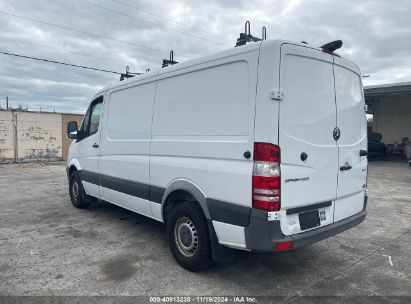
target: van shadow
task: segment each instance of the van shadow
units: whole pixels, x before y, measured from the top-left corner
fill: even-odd
[[[199,273],[191,273],[177,266],[176,272],[192,276],[200,276],[211,279],[217,276],[228,284],[240,287],[244,286],[246,290],[254,285],[262,285],[267,284],[268,288],[273,288],[273,283],[287,285],[293,281],[303,281],[307,283],[316,277],[320,277],[327,270],[321,270],[316,262],[318,258],[318,249],[309,247],[303,249],[290,252],[266,254],[260,254],[244,251],[238,251],[235,258],[230,263],[218,264],[208,270]],[[139,259],[141,263],[150,263],[154,261],[146,261],[146,257],[158,259],[155,263],[165,264],[164,267],[175,267],[175,262],[168,248],[165,225],[152,219],[140,215],[107,202],[101,202],[91,204],[87,212],[91,213],[102,220],[110,222],[121,222],[120,232],[127,237],[127,244],[124,248],[129,252],[135,252],[134,248],[145,251],[132,256],[132,260]],[[119,261],[113,260],[106,261],[102,266],[103,271],[111,280],[126,280],[132,277],[135,271],[129,261],[121,260],[128,257],[118,256]],[[114,246],[122,242],[113,235],[107,242]],[[128,267],[117,267],[120,262]],[[328,261],[327,265],[332,264],[336,261]],[[158,253],[153,257],[152,252]],[[144,242],[144,249],[140,246]]]
[[[93,214],[93,216],[97,217],[104,221],[109,221],[107,222],[113,223],[117,221],[127,226],[123,232],[128,236],[132,236],[132,232],[134,232],[137,226],[137,231],[148,237],[155,239],[161,239],[166,242],[165,226],[161,223],[148,217],[141,215],[137,213],[105,201],[100,200],[97,202],[91,203],[89,207],[85,211]],[[128,228],[131,230],[126,230]]]

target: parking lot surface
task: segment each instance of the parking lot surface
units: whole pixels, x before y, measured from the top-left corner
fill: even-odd
[[[179,267],[174,260],[168,248],[164,225],[105,202],[93,203],[90,208],[83,210],[75,209],[70,202],[64,164],[44,165],[0,165],[0,295],[57,295],[61,296],[84,295],[92,296],[97,295],[222,295],[283,296],[284,302],[297,300],[300,295],[313,296],[411,296],[411,171],[405,163],[385,162],[371,162],[369,166],[368,186],[369,190],[368,214],[366,220],[357,227],[336,236],[290,253],[262,255],[242,251],[232,263],[218,265],[210,270],[198,273],[191,273]]]

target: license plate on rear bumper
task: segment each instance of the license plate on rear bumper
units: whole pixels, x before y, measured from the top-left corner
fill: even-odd
[[[319,211],[317,210],[301,213],[299,215],[300,228],[302,231],[305,230],[319,226],[320,226],[320,220]]]

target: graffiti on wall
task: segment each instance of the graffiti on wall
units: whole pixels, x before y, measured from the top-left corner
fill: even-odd
[[[4,147],[4,143],[5,144],[7,140],[8,132],[6,132],[8,127],[6,121],[1,121],[0,119],[0,149]]]
[[[52,134],[58,131],[48,130],[44,130],[38,126],[33,126],[24,131],[20,133],[19,140],[19,145],[26,148],[22,152],[25,154],[20,156],[20,158],[25,159],[46,159],[61,158],[61,138],[58,140],[56,136],[58,134]]]

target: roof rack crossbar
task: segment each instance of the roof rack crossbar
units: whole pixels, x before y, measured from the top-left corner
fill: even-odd
[[[172,49],[170,52],[170,55],[169,60],[165,59],[163,59],[162,68],[167,67],[169,65],[173,65],[179,63],[176,61],[174,61],[174,53]]]
[[[142,75],[144,73],[133,73],[129,72],[129,66],[126,66],[126,73],[121,73],[120,77],[120,81],[123,81],[125,79],[131,78],[138,75]]]
[[[254,37],[256,36],[251,35],[250,26],[250,21],[247,20],[245,23],[244,33],[240,33],[239,38],[238,37],[236,43],[235,47],[244,45],[249,42],[257,42],[259,41],[266,40],[266,29],[265,25],[262,29],[262,38]]]

